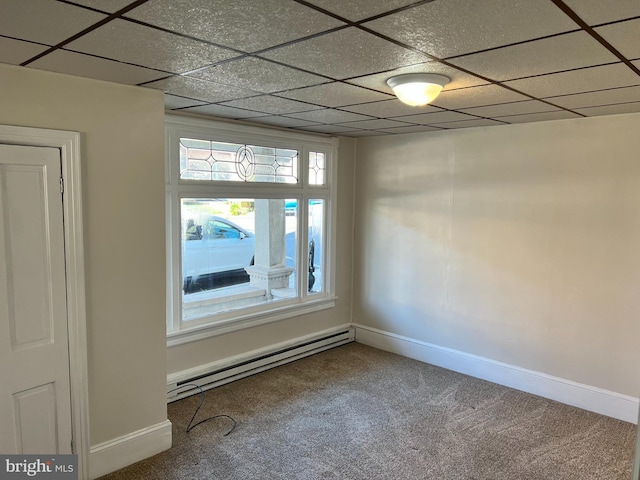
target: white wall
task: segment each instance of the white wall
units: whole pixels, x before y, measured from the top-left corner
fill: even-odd
[[[353,321],[376,329],[637,398],[639,389],[640,285],[640,114],[625,115],[398,136],[377,137],[358,140],[356,167],[356,222]]]
[[[336,292],[337,298],[335,308],[238,331],[186,344],[169,347],[167,353],[168,374],[176,373],[227,358],[260,349],[349,323],[351,319],[352,287],[353,205],[354,170],[355,156],[355,140],[341,137],[339,144],[339,151],[337,164],[338,174],[336,250],[337,254],[336,283]]]
[[[88,347],[91,444],[95,445],[166,421],[165,260],[164,229],[164,109],[162,92],[108,83],[0,64],[0,124],[77,131],[81,133],[81,160],[83,191]]]

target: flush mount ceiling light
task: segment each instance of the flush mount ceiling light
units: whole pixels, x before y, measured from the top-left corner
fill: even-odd
[[[444,87],[450,80],[450,79],[443,75],[423,73],[411,73],[409,74],[404,74],[392,77],[387,80],[387,83],[392,89],[398,98],[404,103],[411,106],[420,106],[428,104],[436,98]]]

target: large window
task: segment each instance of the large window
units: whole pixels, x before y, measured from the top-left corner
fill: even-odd
[[[180,343],[333,306],[332,255],[332,209],[335,205],[332,160],[335,156],[336,144],[330,139],[294,133],[284,133],[253,127],[237,127],[222,123],[171,116],[167,121],[167,211],[168,291],[167,324],[169,344]]]

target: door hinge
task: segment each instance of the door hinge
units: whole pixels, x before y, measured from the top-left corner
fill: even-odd
[[[64,181],[63,177],[60,177],[60,191],[62,195],[64,192]]]

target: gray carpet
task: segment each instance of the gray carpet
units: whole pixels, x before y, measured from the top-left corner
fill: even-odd
[[[173,423],[173,449],[104,477],[103,480],[168,479],[312,479],[557,480],[631,479],[636,426],[355,343],[347,345],[208,391],[196,421],[217,414],[229,414],[239,422],[236,430],[228,436],[223,436],[232,423],[224,418],[207,421],[185,434],[185,429],[199,401],[198,395],[169,404],[169,418]]]

